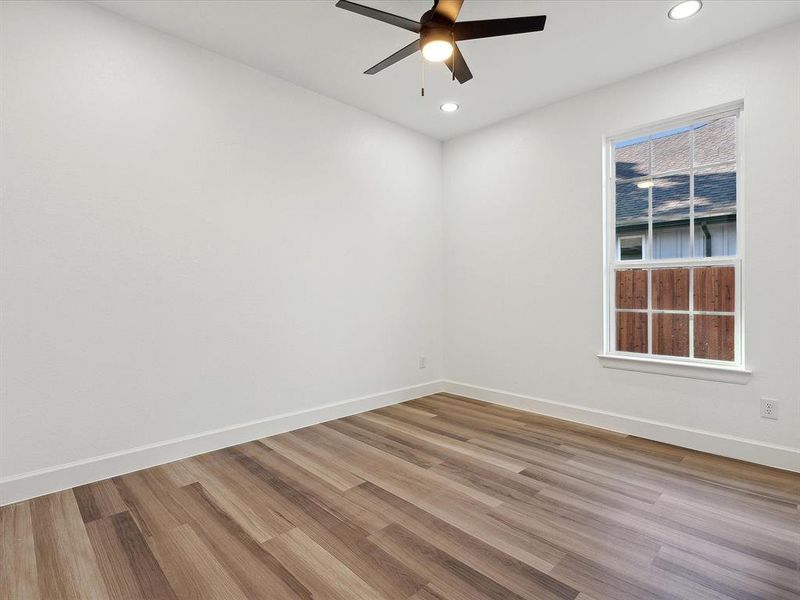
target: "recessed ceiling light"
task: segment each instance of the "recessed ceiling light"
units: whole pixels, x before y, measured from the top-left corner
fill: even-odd
[[[698,13],[703,6],[701,0],[686,0],[677,4],[670,9],[668,13],[668,17],[673,20],[680,20],[688,18]]]
[[[451,102],[447,102],[440,105],[440,110],[446,113],[451,113],[457,111],[459,108],[459,104]]]
[[[654,182],[651,180],[643,180],[645,181],[641,181],[636,184],[639,189],[648,189],[654,187]]]

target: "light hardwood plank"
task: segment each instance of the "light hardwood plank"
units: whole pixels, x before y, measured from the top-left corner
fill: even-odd
[[[37,566],[32,522],[29,503],[22,503],[0,508],[0,598],[37,600],[41,599],[37,576]]]
[[[245,594],[193,529],[188,524],[181,524],[167,531],[159,531],[148,541],[178,598],[189,600],[200,598],[211,600],[248,600]]]
[[[364,581],[302,531],[297,528],[265,543],[264,546],[274,555],[307,586],[311,589],[315,597],[342,600],[380,600],[386,597]]]
[[[97,564],[95,555],[87,534],[76,500],[71,490],[67,490],[32,500],[30,505],[33,527],[39,587],[42,598],[85,599],[83,598],[107,598],[108,594]]]

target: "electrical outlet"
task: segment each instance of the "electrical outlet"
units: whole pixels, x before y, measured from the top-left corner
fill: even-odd
[[[761,409],[760,413],[762,418],[777,420],[778,418],[778,401],[773,399],[765,398],[761,398]]]
[[[418,366],[419,364],[419,369],[425,369],[427,365],[427,361],[425,356],[424,355],[420,355],[419,357],[419,361]]]

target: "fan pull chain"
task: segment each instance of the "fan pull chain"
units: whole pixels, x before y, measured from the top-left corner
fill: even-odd
[[[455,62],[456,48],[454,36],[454,33],[451,29],[451,42],[453,49],[451,56],[451,64],[452,70],[451,68],[452,76],[451,81],[455,81]]]
[[[421,97],[425,97],[425,61],[423,57],[421,55]]]

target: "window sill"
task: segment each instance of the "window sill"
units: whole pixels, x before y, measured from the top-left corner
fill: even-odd
[[[598,354],[602,367],[609,368],[696,379],[722,382],[743,385],[749,381],[752,371],[743,367],[680,362],[660,359],[635,357],[607,354]]]

